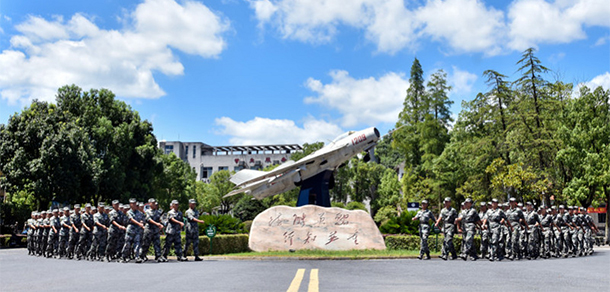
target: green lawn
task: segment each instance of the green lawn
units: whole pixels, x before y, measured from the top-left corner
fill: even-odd
[[[221,256],[230,258],[232,257],[239,258],[250,257],[254,258],[261,257],[276,257],[299,258],[323,259],[330,258],[343,259],[341,258],[352,259],[400,258],[416,257],[420,254],[418,250],[361,250],[339,251],[315,250],[299,250],[294,252],[282,251],[258,252],[236,253],[223,255]],[[431,252],[431,256],[436,256],[440,254],[440,252]]]

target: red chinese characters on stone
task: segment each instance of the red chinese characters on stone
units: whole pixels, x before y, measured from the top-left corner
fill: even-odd
[[[304,213],[303,212],[302,216],[298,216],[297,214],[293,214],[293,219],[294,217],[293,224],[294,225],[301,225],[299,226],[303,227],[305,223],[305,217],[306,217]]]
[[[289,232],[287,231],[283,233],[284,239],[284,241],[285,243],[290,242],[290,246],[292,246],[293,243],[294,231]]]
[[[329,234],[329,239],[327,243],[324,245],[327,245],[333,242],[338,240],[339,238],[337,235],[336,237],[337,231],[334,231]]]

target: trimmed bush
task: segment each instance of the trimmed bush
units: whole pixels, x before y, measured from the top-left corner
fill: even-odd
[[[206,221],[204,224],[199,224],[199,232],[200,236],[205,235],[205,231],[210,224],[215,225],[218,234],[232,234],[245,233],[244,229],[244,225],[242,224],[241,220],[230,215],[225,214],[223,215],[202,215],[199,219]]]
[[[385,238],[386,247],[391,250],[420,250],[420,237],[413,235],[386,235]],[[438,250],[435,249],[436,235],[430,235],[428,238],[428,245],[430,251],[441,251],[444,238],[443,234],[438,234]],[[461,249],[462,237],[459,235],[455,235],[453,239],[455,250],[459,254]],[[475,250],[479,251],[480,243],[480,236],[475,236],[474,239]]]
[[[236,235],[216,235],[213,239],[213,247],[212,254],[224,254],[246,252],[250,251],[248,245],[248,235],[244,234],[238,234]],[[199,236],[199,255],[210,255],[210,242],[208,236]],[[147,255],[154,255],[154,248],[151,244]],[[189,247],[189,250],[185,252],[187,256],[193,256],[192,247]],[[161,235],[161,247],[165,246],[165,235]],[[186,242],[184,234],[183,233],[181,236],[182,244],[183,248]],[[169,255],[174,256],[175,254],[172,248]]]

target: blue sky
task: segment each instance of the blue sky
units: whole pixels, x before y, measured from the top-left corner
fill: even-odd
[[[459,0],[406,1],[396,0],[248,0],[183,1],[165,0],[124,1],[114,0],[84,1],[14,1],[0,0],[0,123],[6,123],[10,115],[20,111],[34,99],[53,101],[57,87],[73,83],[85,89],[108,88],[153,124],[158,140],[198,141],[217,146],[229,145],[314,142],[331,140],[342,132],[374,126],[386,133],[395,123],[408,87],[409,71],[415,56],[419,59],[426,77],[440,69],[446,72],[451,86],[452,112],[457,117],[463,100],[469,100],[487,88],[481,75],[484,70],[494,69],[514,80],[518,73],[516,64],[524,48],[535,47],[542,63],[553,71],[547,78],[610,89],[610,7],[607,0],[548,1],[540,0],[497,1]]]

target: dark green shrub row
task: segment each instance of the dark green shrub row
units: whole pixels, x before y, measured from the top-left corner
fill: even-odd
[[[4,248],[13,247],[26,247],[27,243],[27,237],[23,236],[14,236],[10,234],[6,234],[4,235],[0,235],[0,247]]]
[[[413,235],[386,235],[385,238],[386,247],[391,250],[420,250],[420,237]],[[428,246],[431,251],[435,251],[435,245],[439,249],[436,251],[441,251],[444,238],[443,234],[439,234],[437,239],[436,235],[430,235],[428,239]],[[453,238],[453,240],[455,249],[458,255],[461,248],[462,238],[459,234]],[[475,248],[478,252],[480,245],[480,236],[475,236],[474,241]]]
[[[236,235],[216,235],[213,239],[212,249],[212,254],[222,254],[246,252],[250,251],[248,245],[248,235],[244,234],[238,234]],[[210,239],[206,236],[199,236],[199,255],[210,255]],[[152,245],[150,246],[148,254],[150,255],[154,255],[154,249]],[[163,247],[165,243],[165,238],[164,234],[161,238],[161,247]],[[185,236],[182,234],[182,247],[186,243]],[[189,256],[193,255],[191,246],[187,252]],[[169,255],[175,255],[173,248]]]

